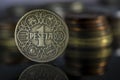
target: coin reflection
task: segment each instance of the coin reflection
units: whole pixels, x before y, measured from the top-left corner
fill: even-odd
[[[24,70],[21,74],[18,80],[68,80],[68,79],[64,72],[63,72],[59,69],[51,65],[45,64],[37,64],[33,65]]]

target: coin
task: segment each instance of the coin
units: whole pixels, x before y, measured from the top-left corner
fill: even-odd
[[[98,26],[99,27],[92,25],[86,26],[76,25],[78,26],[74,25],[68,24],[70,30],[75,32],[86,31],[97,31],[95,30],[100,31],[101,31],[109,29],[109,27],[104,25]],[[92,26],[94,27],[91,27]]]
[[[86,59],[80,59],[82,58],[76,59],[74,57],[74,59],[70,57],[65,56],[65,59],[67,63],[75,63],[88,64],[92,64],[101,62],[108,61],[110,57],[100,58],[98,58],[94,59],[96,58]]]
[[[85,13],[77,14],[73,13],[75,14],[72,13],[67,15],[66,14],[66,19],[72,21],[70,20],[82,21],[83,22],[88,21],[86,22],[91,21],[101,20],[101,21],[106,19],[106,18],[103,14],[89,13]]]
[[[98,38],[84,39],[70,38],[69,43],[69,45],[77,47],[81,47],[79,46],[84,47],[103,47],[111,45],[112,41],[112,36],[111,35],[107,35],[107,36],[100,37]]]
[[[93,38],[99,38],[104,36],[111,35],[110,30],[105,30],[107,31],[79,31],[81,32],[70,31],[70,36],[73,37],[82,38],[86,39]]]
[[[112,51],[109,47],[109,49],[106,48],[106,49],[95,51],[83,51],[77,50],[79,51],[73,50],[66,51],[66,56],[70,57],[74,59],[75,58],[82,58],[86,59],[93,58],[104,58],[110,56],[111,56]]]
[[[11,38],[13,35],[12,34],[14,25],[13,27],[12,24],[5,22],[1,22],[0,25],[0,30],[1,34],[0,35],[0,39],[4,40],[7,39]]]
[[[71,15],[67,15],[65,19],[67,23],[78,24],[78,23],[87,24],[100,24],[106,22],[106,20],[105,16],[101,15],[85,14],[73,14]]]
[[[60,16],[59,16],[55,13],[47,10],[41,9],[37,10],[34,10],[27,13],[21,18],[17,24],[15,31],[15,41],[18,48],[23,55],[29,59],[36,62],[47,62],[51,61],[55,59],[62,54],[65,49],[67,45],[69,36],[68,31],[67,25],[65,23]]]
[[[106,69],[105,67],[100,67],[102,68],[95,68],[91,69],[93,68],[88,69],[90,68],[81,69],[81,73],[84,75],[103,75],[105,73]]]
[[[101,67],[105,67],[106,66],[108,62],[106,61],[102,61],[104,62],[92,63],[94,64],[90,63],[92,64],[87,64],[75,63],[69,63],[71,62],[67,63],[66,62],[66,66],[74,68],[85,68],[83,67],[87,68],[90,67],[88,68]]]
[[[36,64],[34,65],[33,65],[24,70],[20,76],[18,80],[68,80],[67,76],[64,74],[66,73],[64,73],[59,69],[53,66],[45,64]]]

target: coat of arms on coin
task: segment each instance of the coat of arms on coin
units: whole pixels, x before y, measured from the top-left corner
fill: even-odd
[[[29,59],[36,62],[47,62],[51,61],[55,59],[62,54],[67,45],[69,36],[68,31],[67,25],[65,23],[61,18],[60,16],[59,16],[55,13],[51,11],[42,9],[37,9],[39,10],[33,10],[25,14],[19,21],[16,26],[15,33],[15,41],[18,48],[23,55]]]
[[[36,64],[34,65],[33,65],[24,70],[20,76],[18,80],[68,80],[68,79],[64,72],[57,68],[53,66],[45,64]]]

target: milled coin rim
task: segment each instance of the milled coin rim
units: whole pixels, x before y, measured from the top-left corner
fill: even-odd
[[[35,62],[44,62],[42,63],[46,62],[49,62],[54,60],[64,53],[65,50],[68,44],[69,40],[69,30],[66,23],[65,22],[63,18],[53,11],[45,9],[34,9],[36,10],[32,10],[26,13],[19,19],[15,28],[15,34],[14,32],[15,42],[18,49],[21,53],[22,54],[28,59]],[[29,57],[22,52],[17,42],[18,42],[17,39],[16,31],[19,24],[22,20],[22,19],[31,13],[36,12],[38,11],[43,11],[48,12],[54,15],[56,16],[54,17],[57,17],[60,21],[61,19],[62,25],[63,23],[65,30],[66,28],[66,35],[67,37],[65,41],[67,42],[63,44],[65,44],[65,45],[64,49],[60,52],[58,52],[60,53],[56,55],[58,56],[55,56],[49,59],[45,60],[37,60]]]
[[[22,75],[29,70],[35,67],[45,66],[49,68],[54,68],[54,71],[58,71],[60,74],[64,74],[62,75],[64,76],[66,80],[68,80],[68,78],[66,74],[59,68],[51,65],[49,64],[35,64],[33,65],[32,65],[23,70],[23,71],[20,75],[18,79],[19,80],[21,80]]]

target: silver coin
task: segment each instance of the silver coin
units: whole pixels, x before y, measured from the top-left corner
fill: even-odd
[[[59,69],[53,66],[46,64],[36,64],[34,65],[33,65],[24,70],[21,74],[18,80],[68,80],[68,79],[65,73]]]
[[[23,55],[29,59],[36,62],[47,62],[51,61],[55,59],[62,54],[67,45],[69,36],[68,31],[67,25],[65,23],[61,18],[60,16],[59,16],[55,13],[54,12],[42,9],[37,9],[39,10],[33,10],[25,14],[19,21],[16,26],[15,33],[15,41],[18,48]]]

